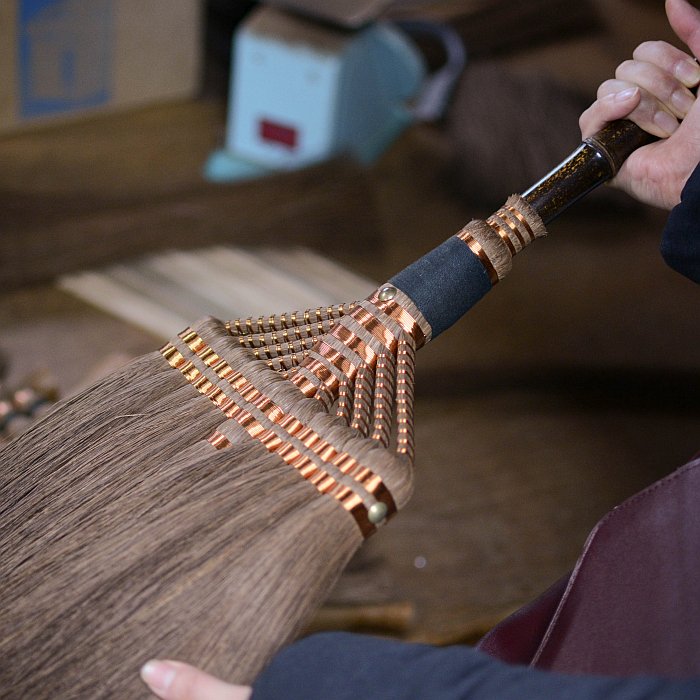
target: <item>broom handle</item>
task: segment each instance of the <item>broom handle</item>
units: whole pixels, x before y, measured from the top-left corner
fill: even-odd
[[[537,211],[545,224],[549,223],[570,206],[601,184],[613,178],[617,173],[622,164],[633,151],[657,139],[629,120],[619,120],[609,124],[593,136],[587,139],[569,157],[521,196]]]
[[[534,211],[533,215],[541,219],[516,246],[508,233],[508,212],[500,224],[496,220],[494,230],[485,222],[471,222],[461,231],[390,279],[388,288],[382,292],[384,296],[392,294],[391,289],[400,290],[418,310],[430,329],[430,335],[434,338],[452,325],[510,271],[512,255],[537,237],[545,234],[544,226],[583,196],[615,175],[624,161],[636,149],[656,139],[628,120],[618,120],[609,124],[591,138],[587,139],[564,161],[518,199]],[[502,235],[494,233],[500,227]]]
[[[486,221],[472,221],[460,231],[395,275],[369,298],[369,302],[376,305],[414,339],[417,348],[450,328],[500,280],[510,271],[512,256],[535,239],[546,234],[545,225],[594,188],[615,176],[623,162],[632,152],[656,139],[628,120],[619,120],[609,124],[591,138],[587,139],[564,161],[520,197],[513,195],[506,204]],[[328,334],[329,341],[322,340],[301,364],[293,380],[308,396],[314,395],[320,379],[329,390],[330,398],[337,391],[339,380],[337,375],[345,358],[338,346],[351,342],[354,348],[367,348],[365,341],[357,333],[340,324]],[[377,318],[361,304],[349,314],[362,326],[366,338],[377,337]],[[376,358],[376,353],[368,351],[359,359],[368,363]]]

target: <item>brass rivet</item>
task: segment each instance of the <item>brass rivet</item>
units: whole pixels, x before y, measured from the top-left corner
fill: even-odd
[[[368,518],[371,523],[376,525],[381,522],[386,518],[388,510],[386,504],[380,502],[376,502],[370,507],[368,511]]]
[[[382,301],[387,301],[391,300],[396,296],[397,290],[394,286],[386,285],[380,289],[379,294],[379,299]]]

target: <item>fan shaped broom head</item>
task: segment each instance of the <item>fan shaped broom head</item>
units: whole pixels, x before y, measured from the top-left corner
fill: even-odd
[[[414,356],[416,349],[449,325],[508,271],[512,255],[545,231],[538,215],[516,197],[486,222],[474,222],[361,302],[324,310],[227,323],[208,318],[181,333],[158,352],[143,357],[58,407],[2,451],[0,557],[3,603],[0,613],[0,685],[17,698],[136,697],[143,693],[136,671],[148,657],[188,658],[211,672],[238,682],[250,682],[278,647],[295,634],[322,601],[356,548],[408,501],[412,489]]]

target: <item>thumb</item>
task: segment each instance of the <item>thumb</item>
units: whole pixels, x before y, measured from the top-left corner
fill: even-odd
[[[691,108],[681,122],[676,134],[673,135],[678,142],[683,142],[685,150],[685,154],[692,159],[694,158],[696,162],[700,161],[700,97],[695,100]]]
[[[700,10],[695,7],[685,0],[666,0],[666,12],[670,24],[676,34],[688,47],[695,57],[700,57]]]

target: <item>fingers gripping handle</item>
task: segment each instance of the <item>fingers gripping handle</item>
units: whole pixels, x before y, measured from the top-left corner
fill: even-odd
[[[549,223],[570,206],[601,184],[613,178],[628,156],[637,149],[657,139],[629,120],[618,120],[609,124],[593,136],[587,139],[566,159],[541,180],[523,194],[523,198],[536,210],[545,224]]]

